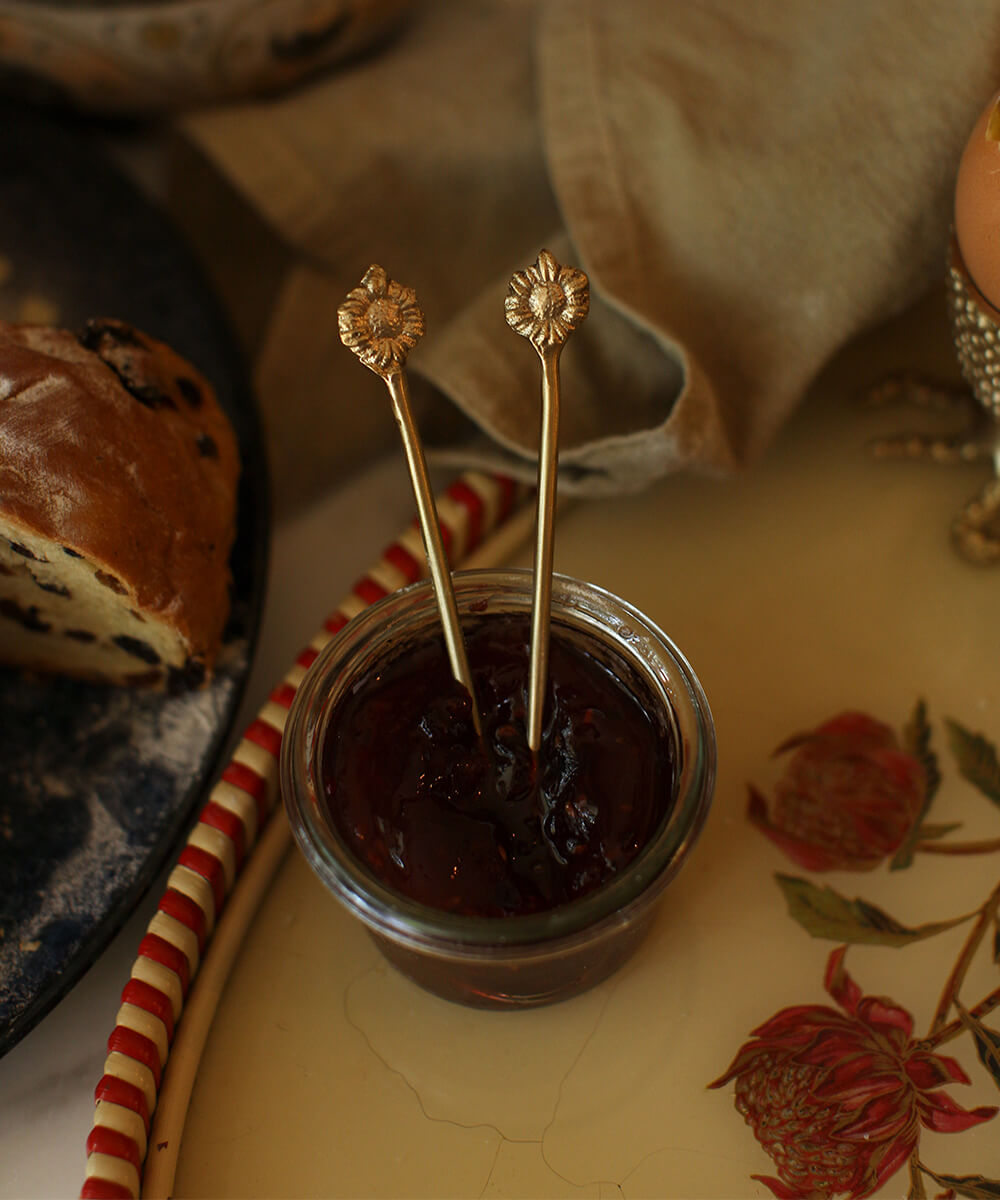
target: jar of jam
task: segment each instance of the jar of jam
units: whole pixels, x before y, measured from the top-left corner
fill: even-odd
[[[281,787],[295,839],[319,878],[366,926],[388,960],[426,989],[452,1000],[493,1008],[538,1005],[571,996],[606,978],[632,953],[646,931],[656,902],[696,841],[712,799],[716,755],[713,719],[699,680],[671,640],[637,610],[599,587],[557,575],[553,579],[548,683],[541,749],[533,756],[525,741],[532,581],[528,571],[469,571],[453,577],[482,731],[472,721],[472,698],[451,676],[433,591],[427,582],[403,588],[360,613],[325,647],[300,686],[289,714],[281,751]]]

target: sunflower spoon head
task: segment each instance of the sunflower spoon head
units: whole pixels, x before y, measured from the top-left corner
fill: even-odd
[[[425,319],[414,290],[391,279],[381,266],[373,264],[366,272],[359,285],[350,291],[338,309],[338,324],[341,341],[365,366],[384,379],[402,372],[409,353],[424,334]]]
[[[534,265],[515,273],[511,278],[505,304],[505,313],[508,324],[518,333],[529,340],[540,354],[561,348],[569,336],[585,319],[589,310],[589,281],[585,273],[577,268],[562,266],[548,250],[542,249]]]

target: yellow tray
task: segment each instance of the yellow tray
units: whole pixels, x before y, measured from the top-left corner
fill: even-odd
[[[733,1084],[710,1090],[756,1027],[784,1009],[838,1005],[824,987],[824,972],[840,941],[812,935],[791,914],[776,875],[803,879],[807,899],[829,888],[848,901],[860,897],[909,929],[977,912],[998,883],[1000,855],[917,854],[907,869],[814,873],[797,866],[747,821],[748,783],[769,797],[783,766],[771,753],[783,740],[845,710],[861,710],[900,730],[923,697],[943,778],[930,821],[963,825],[940,840],[997,840],[1000,810],[960,776],[944,735],[947,716],[1000,742],[998,572],[966,564],[948,546],[950,518],[983,483],[983,469],[872,461],[868,439],[918,420],[909,413],[870,410],[858,392],[893,367],[920,366],[954,376],[940,297],[849,350],[825,373],[766,459],[737,480],[672,477],[642,495],[576,504],[561,515],[556,542],[556,569],[599,582],[651,615],[688,655],[709,696],[718,728],[719,774],[713,810],[693,856],[669,890],[651,935],[623,972],[585,996],[549,1009],[502,1014],[465,1010],[425,994],[388,968],[363,932],[323,890],[299,855],[275,846],[276,873],[241,944],[239,930],[213,982],[210,953],[197,985],[221,993],[210,1035],[184,1069],[194,1079],[189,1108],[161,1109],[145,1173],[146,1194],[183,1196],[508,1197],[766,1196],[779,1170],[733,1105]],[[860,989],[913,1016],[916,1038],[929,1030],[943,987],[974,925],[971,920],[904,945],[850,945],[843,964]],[[920,1131],[919,1161],[938,1176],[1000,1178],[1000,1125],[987,1119],[962,1133]],[[959,1062],[972,1083],[939,1088],[967,1110],[997,1103],[1000,1093],[967,1031],[939,1048]],[[820,1112],[808,1072],[805,1091],[777,1111],[781,1136],[808,1158],[808,1119]],[[960,995],[969,1008],[998,985],[988,935],[963,980]],[[906,1195],[912,1170],[931,1196],[945,1187],[904,1161],[879,1194]],[[505,546],[494,557],[528,566],[531,548]],[[770,1083],[772,1098],[792,1084],[779,1070]]]

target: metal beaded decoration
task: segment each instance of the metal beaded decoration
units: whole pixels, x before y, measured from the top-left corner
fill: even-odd
[[[933,435],[910,431],[879,439],[873,448],[878,458],[929,458],[942,464],[963,464],[983,459],[990,460],[994,473],[977,496],[967,503],[953,521],[951,533],[954,547],[967,560],[978,565],[1000,564],[1000,314],[978,290],[965,267],[956,239],[953,235],[948,266],[948,294],[954,347],[965,386],[947,385],[906,373],[892,377],[871,392],[874,403],[905,403],[918,408],[955,410],[966,415],[965,424],[951,434]]]
[[[1000,532],[994,527],[1000,512],[1000,314],[978,290],[966,270],[956,243],[953,238],[948,271],[948,291],[955,348],[962,374],[977,404],[973,425],[965,443],[966,456],[970,458],[986,457],[991,460],[994,474],[978,497],[969,502],[955,520],[952,533],[957,547],[969,560],[984,564],[1000,561]]]
[[[969,276],[955,246],[950,257],[948,275],[948,292],[955,347],[962,373],[979,404],[996,418],[1000,418],[1000,313],[982,296]]]

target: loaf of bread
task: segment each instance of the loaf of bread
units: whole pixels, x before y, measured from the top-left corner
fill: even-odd
[[[0,323],[0,662],[97,681],[173,688],[199,685],[212,673],[230,606],[229,556],[234,536],[239,459],[235,435],[207,379],[168,346],[115,319],[94,319],[78,334],[43,326]]]

